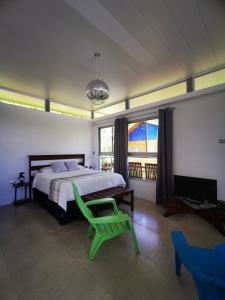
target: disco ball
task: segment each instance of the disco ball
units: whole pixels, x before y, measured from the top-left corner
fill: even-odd
[[[103,81],[96,79],[98,80],[94,80],[88,83],[86,90],[86,94],[88,99],[92,101],[92,103],[97,104],[103,104],[108,97],[109,97],[110,91],[108,85]]]

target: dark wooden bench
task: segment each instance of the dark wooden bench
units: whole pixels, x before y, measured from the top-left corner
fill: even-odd
[[[134,211],[134,193],[132,189],[130,189],[118,186],[119,187],[115,187],[99,191],[89,194],[81,196],[84,201],[87,201],[95,199],[99,199],[109,197],[115,198],[115,199],[120,201],[121,203],[125,203],[131,206],[131,211]],[[124,200],[123,197],[127,195],[130,195],[130,201]]]

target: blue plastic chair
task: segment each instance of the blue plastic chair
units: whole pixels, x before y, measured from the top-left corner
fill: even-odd
[[[171,233],[171,237],[175,250],[175,258],[176,274],[180,275],[182,263],[192,275],[195,284],[197,289],[198,295],[200,300],[218,300],[225,299],[225,244],[221,244],[212,249],[209,249],[197,247],[193,247],[189,246],[182,232],[178,231],[174,231]]]

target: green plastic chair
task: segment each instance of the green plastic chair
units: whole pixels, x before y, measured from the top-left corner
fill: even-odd
[[[96,254],[102,243],[117,236],[129,230],[133,241],[134,249],[137,255],[140,253],[138,244],[133,226],[129,219],[128,214],[122,213],[118,208],[116,202],[113,198],[106,198],[94,200],[89,201],[84,203],[77,189],[76,185],[72,182],[74,196],[77,204],[82,213],[87,220],[90,224],[88,230],[88,238],[91,239],[94,231],[95,231],[95,235],[90,249],[88,258],[90,261],[93,260]],[[98,217],[94,217],[93,212],[87,207],[94,205],[106,204],[107,203],[111,203],[113,207],[113,214],[110,216]]]

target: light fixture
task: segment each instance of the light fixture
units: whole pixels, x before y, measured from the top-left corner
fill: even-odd
[[[110,92],[108,85],[103,81],[99,79],[99,61],[101,54],[99,53],[95,53],[94,55],[96,63],[97,73],[96,75],[97,79],[93,80],[87,84],[86,93],[87,97],[93,104],[98,105],[102,104],[106,101],[109,96]]]

